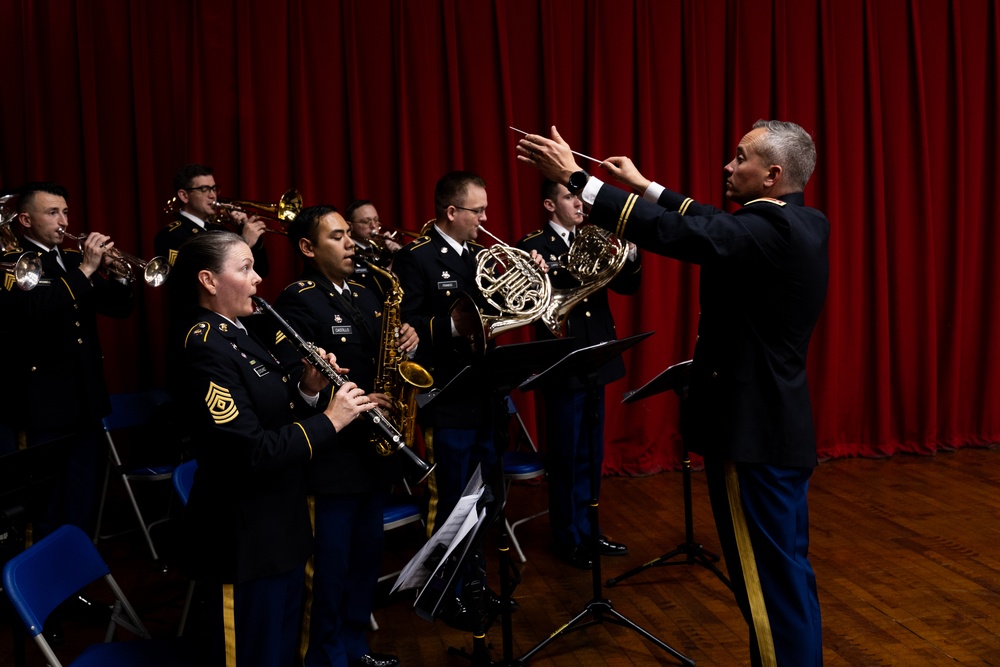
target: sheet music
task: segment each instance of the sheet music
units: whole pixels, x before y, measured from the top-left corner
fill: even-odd
[[[445,562],[454,550],[462,541],[485,518],[485,508],[477,514],[476,507],[484,492],[481,470],[477,467],[456,506],[440,528],[402,570],[390,593],[400,590],[423,587]],[[435,554],[434,562],[429,561],[431,554]],[[443,556],[436,558],[443,551]]]

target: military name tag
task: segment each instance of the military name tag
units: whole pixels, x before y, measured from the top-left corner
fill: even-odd
[[[352,326],[332,326],[332,334],[341,334],[348,335],[352,334]]]
[[[257,365],[253,367],[254,372],[256,373],[258,377],[263,377],[269,374],[268,370],[265,366],[261,365]]]
[[[438,281],[437,285],[439,289],[443,290],[452,289],[458,289],[458,281],[450,280],[452,281]]]

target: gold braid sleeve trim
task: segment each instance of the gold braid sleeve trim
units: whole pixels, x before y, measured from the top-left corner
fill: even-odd
[[[620,214],[616,228],[615,235],[620,238],[624,238],[624,231],[629,217],[639,197],[634,194],[629,194],[627,198],[624,206]]]

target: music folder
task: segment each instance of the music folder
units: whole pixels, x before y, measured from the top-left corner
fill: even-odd
[[[627,391],[623,394],[622,404],[630,404],[660,393],[671,390],[680,395],[689,382],[693,360],[687,360],[671,365],[638,389]]]
[[[485,491],[481,470],[477,467],[458,502],[443,524],[403,569],[391,591],[421,588],[414,604],[417,615],[431,622],[437,615],[446,593],[454,588],[455,579],[478,532],[485,524],[486,508],[479,509],[479,502]]]

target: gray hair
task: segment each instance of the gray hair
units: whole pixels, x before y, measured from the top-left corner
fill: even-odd
[[[792,122],[762,119],[753,124],[753,129],[764,128],[767,132],[755,148],[767,163],[781,165],[784,178],[791,189],[800,191],[804,189],[815,167],[817,158],[815,145],[810,135],[800,126]]]

